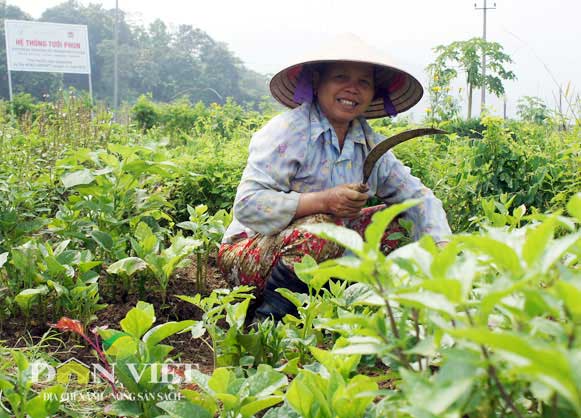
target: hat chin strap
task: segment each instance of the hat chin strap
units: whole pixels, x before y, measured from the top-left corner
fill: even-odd
[[[313,99],[313,73],[310,67],[305,65],[302,69],[297,81],[297,83],[293,97],[293,100],[297,103],[301,104],[305,102],[312,103]]]
[[[382,89],[377,96],[382,98],[383,100],[383,105],[385,113],[391,117],[395,117],[398,113],[390,98],[389,92],[388,89]]]

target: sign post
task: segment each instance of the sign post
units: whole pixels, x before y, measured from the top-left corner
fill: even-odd
[[[5,20],[5,27],[7,62],[10,97],[12,101],[12,90],[11,71],[51,72],[62,73],[88,74],[89,90],[92,102],[92,84],[87,25],[74,25],[31,21]]]
[[[13,100],[12,87],[11,73],[9,69],[8,71],[8,75],[9,93],[9,98],[11,102]]]

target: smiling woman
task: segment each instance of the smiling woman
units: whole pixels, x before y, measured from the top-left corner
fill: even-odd
[[[337,134],[340,149],[342,149],[350,123],[365,112],[371,103],[374,96],[374,76],[373,65],[364,63],[344,62],[338,62],[325,65],[322,69],[315,73],[313,83],[319,105]]]
[[[362,184],[364,159],[373,147],[384,139],[370,128],[365,119],[396,115],[410,108],[420,100],[423,90],[419,82],[407,72],[398,68],[380,52],[352,36],[341,36],[330,44],[276,74],[270,82],[271,93],[279,102],[292,109],[274,118],[252,137],[248,161],[238,188],[234,206],[234,220],[227,231],[220,249],[218,263],[232,285],[247,284],[256,286],[259,305],[256,311],[259,316],[280,319],[287,314],[297,314],[294,306],[277,292],[276,288],[287,288],[297,292],[307,292],[307,286],[294,275],[293,264],[307,254],[319,262],[340,256],[344,250],[337,245],[306,232],[302,227],[307,224],[325,222],[342,225],[362,235],[373,214],[389,205],[413,198],[420,198],[422,202],[404,214],[414,223],[414,239],[426,234],[432,236],[437,243],[442,243],[451,232],[440,201],[389,152],[377,161],[367,184]],[[385,253],[394,249],[398,243],[387,238],[400,227],[394,222],[385,232],[380,249]],[[385,204],[374,207],[364,208],[370,196],[378,196]]]

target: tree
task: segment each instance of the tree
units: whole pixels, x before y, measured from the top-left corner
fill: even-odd
[[[538,124],[544,124],[549,117],[550,119],[551,113],[541,98],[537,97],[529,96],[525,96],[520,98],[517,104],[517,113],[521,120],[530,122]]]
[[[455,119],[458,115],[460,110],[457,101],[453,96],[449,94],[451,80],[457,76],[456,70],[433,64],[429,64],[426,68],[429,77],[428,88],[428,93],[430,101],[430,107],[426,109],[428,120],[433,124],[437,121],[441,121]]]
[[[471,118],[472,112],[472,96],[474,88],[480,88],[484,85],[485,89],[499,97],[505,93],[503,81],[516,79],[515,75],[512,71],[505,69],[505,65],[513,62],[509,55],[503,52],[503,48],[499,43],[486,41],[481,38],[473,38],[467,41],[457,41],[447,45],[440,45],[432,49],[438,54],[433,65],[438,72],[444,72],[447,70],[453,70],[457,76],[457,71],[454,67],[458,67],[466,73],[466,79],[468,95],[468,118]],[[483,52],[487,58],[487,70],[485,79],[482,76],[482,67],[481,63]]]
[[[149,93],[157,101],[170,101],[186,95],[191,102],[202,101],[207,104],[213,102],[224,103],[228,96],[239,102],[258,102],[267,94],[266,77],[248,70],[226,45],[213,39],[203,31],[188,25],[181,25],[174,31],[159,19],[146,26],[128,24],[125,20],[125,15],[120,9],[119,14],[118,73],[119,96],[123,101],[134,102],[140,95]],[[91,3],[84,5],[75,0],[69,0],[44,11],[39,20],[49,22],[87,25],[88,29],[93,91],[96,99],[112,102],[113,91],[114,33],[115,9],[105,9],[102,5]],[[16,72],[12,76],[15,92],[27,92],[40,99],[44,94],[54,95],[60,88],[72,86],[80,90],[88,89],[87,75]],[[8,99],[8,86],[4,42],[0,42],[0,96]],[[2,18],[25,20],[34,20],[16,7],[8,6],[0,10]],[[0,35],[3,35],[4,26],[0,25]]]

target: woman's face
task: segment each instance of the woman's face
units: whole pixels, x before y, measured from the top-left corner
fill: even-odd
[[[330,122],[334,127],[347,125],[354,119],[364,113],[374,98],[374,73],[372,64],[343,62],[345,63],[335,63],[328,65],[315,83],[319,105]]]

